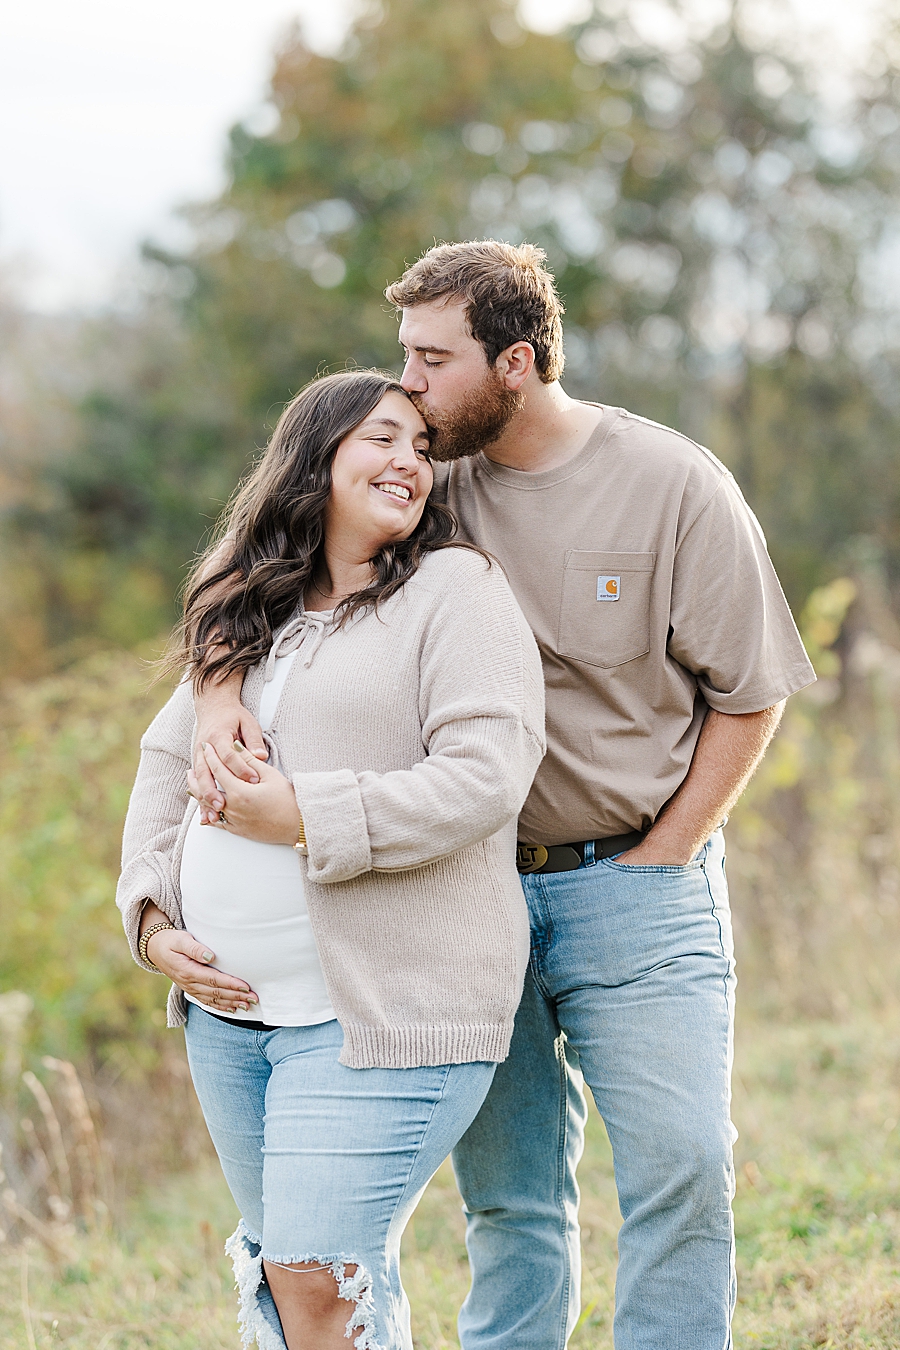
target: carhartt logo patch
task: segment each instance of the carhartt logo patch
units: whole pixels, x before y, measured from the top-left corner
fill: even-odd
[[[615,576],[603,575],[598,577],[597,582],[597,601],[618,601],[620,594],[620,576]]]

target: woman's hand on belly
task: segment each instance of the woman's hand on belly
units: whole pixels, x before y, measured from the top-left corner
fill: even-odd
[[[209,967],[216,956],[185,931],[168,929],[153,934],[147,944],[148,960],[185,992],[203,1003],[224,1012],[246,1011],[259,1000],[246,981]]]
[[[242,753],[253,765],[260,782],[253,784],[243,781],[231,772],[219,757],[211,744],[207,743],[203,751],[209,768],[224,794],[225,806],[213,826],[258,842],[273,844],[292,845],[297,842],[302,820],[292,785],[277,769],[256,760],[244,749]],[[188,784],[193,795],[197,795],[198,784],[193,771],[188,772]]]

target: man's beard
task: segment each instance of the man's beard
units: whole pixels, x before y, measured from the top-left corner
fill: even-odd
[[[445,462],[471,457],[497,440],[517,413],[524,407],[525,397],[522,392],[508,389],[495,372],[491,371],[480,386],[471,392],[459,407],[449,412],[439,415],[427,409],[421,397],[414,392],[409,396],[425,420],[431,434],[430,453],[435,460]]]

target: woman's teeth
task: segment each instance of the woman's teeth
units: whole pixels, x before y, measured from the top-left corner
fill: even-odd
[[[378,483],[373,485],[381,491],[397,497],[404,501],[409,501],[411,498],[411,490],[403,485],[387,483]]]

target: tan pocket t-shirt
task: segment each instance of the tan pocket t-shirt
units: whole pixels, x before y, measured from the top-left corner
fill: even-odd
[[[566,555],[559,626],[559,653],[572,659],[607,668],[623,664],[646,654],[650,648],[650,591],[656,555],[652,553],[633,553],[572,550]]]

